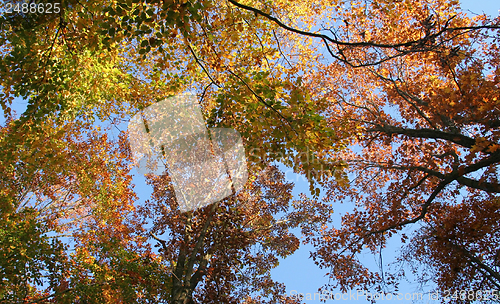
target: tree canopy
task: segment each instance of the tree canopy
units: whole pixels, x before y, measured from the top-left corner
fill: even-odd
[[[0,129],[0,221],[0,303],[301,303],[300,299],[286,295],[285,286],[271,277],[271,269],[303,244],[313,244],[312,258],[334,281],[322,289],[358,289],[397,292],[399,280],[412,270],[423,284],[433,280],[439,292],[469,290],[477,300],[478,291],[494,290],[486,300],[499,300],[500,278],[500,221],[498,167],[500,159],[499,17],[465,15],[457,1],[245,1],[65,0],[59,12],[29,11],[17,2],[2,3],[0,21],[0,101],[6,122]],[[188,90],[196,94],[208,127],[235,128],[243,137],[250,179],[242,190],[214,204],[192,211],[180,212],[169,174],[145,176],[153,195],[145,202],[139,198],[133,180],[133,160],[126,130],[113,138],[110,132],[147,107]],[[366,251],[379,255],[394,236],[402,241],[398,262],[406,267],[369,269],[358,256]],[[310,193],[296,198],[292,196],[293,185],[275,163],[280,163],[307,177]],[[353,211],[343,216],[341,227],[333,226],[332,215],[337,203],[352,204]],[[15,102],[21,98],[27,101],[27,109],[20,116],[13,113]],[[456,296],[450,302],[466,303],[472,299]],[[30,1],[36,6],[46,2]]]

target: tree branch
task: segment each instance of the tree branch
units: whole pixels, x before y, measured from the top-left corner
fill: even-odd
[[[455,244],[451,242],[449,242],[451,245],[457,249],[468,258],[469,258],[472,263],[475,264],[481,269],[487,272],[489,275],[497,280],[497,282],[491,282],[494,284],[498,287],[500,287],[499,282],[500,284],[500,273],[499,273],[495,271],[490,267],[484,263],[471,253],[467,250],[461,246]]]
[[[320,38],[326,42],[330,42],[337,45],[360,47],[366,47],[391,48],[396,49],[406,47],[417,47],[425,45],[426,42],[431,41],[445,32],[473,30],[488,29],[499,29],[500,26],[495,24],[489,25],[465,27],[448,27],[449,23],[456,16],[453,16],[447,20],[442,29],[435,33],[426,35],[422,38],[402,43],[387,44],[363,41],[364,42],[352,42],[342,41],[322,34],[305,31],[291,27],[285,24],[277,18],[270,15],[256,8],[242,4],[234,0],[227,0],[232,4],[245,10],[250,11],[257,15],[260,15],[270,20],[285,30],[306,36]]]
[[[390,136],[393,134],[403,135],[414,138],[443,139],[457,144],[467,148],[471,148],[475,143],[475,139],[469,137],[461,134],[454,134],[446,132],[439,130],[424,128],[420,129],[410,129],[392,126],[390,125],[378,125],[375,127],[367,130],[367,132],[382,132]]]
[[[435,198],[448,184],[452,182],[452,180],[445,180],[440,182],[426,201],[422,206],[420,213],[417,217],[403,221],[399,223],[392,224],[387,227],[377,230],[368,232],[365,236],[366,237],[376,234],[383,233],[390,230],[403,227],[403,226],[414,223],[424,218],[427,213],[429,207],[432,202]]]
[[[207,233],[211,223],[213,216],[218,205],[218,203],[214,203],[211,207],[209,213],[209,214],[201,230],[195,246],[188,259],[187,267],[187,271],[186,278],[187,280],[191,279],[191,276],[193,272],[194,264],[196,260],[196,257],[201,247],[203,246],[206,234]]]

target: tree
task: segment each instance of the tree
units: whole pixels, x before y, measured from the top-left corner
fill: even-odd
[[[40,119],[46,115],[57,115],[61,120],[82,119],[86,121],[100,120],[121,119],[165,98],[190,89],[197,92],[210,126],[233,127],[244,136],[249,151],[255,148],[260,152],[257,162],[263,164],[279,159],[299,172],[317,171],[317,177],[310,180],[312,190],[319,192],[313,187],[328,179],[327,172],[307,161],[315,152],[326,154],[329,150],[342,149],[345,135],[328,126],[320,114],[327,105],[311,101],[307,93],[302,89],[301,78],[296,76],[297,66],[283,67],[279,42],[275,32],[270,35],[273,24],[248,12],[233,9],[228,3],[207,1],[196,2],[118,1],[96,3],[83,1],[67,1],[58,15],[15,13],[4,17],[2,37],[4,54],[1,72],[4,94],[1,101],[4,112],[9,115],[11,102],[16,95],[28,99],[28,108],[20,120],[26,117]],[[302,157],[298,162],[294,162],[297,154]],[[230,115],[231,111],[240,115]]]
[[[2,168],[1,219],[7,223],[0,240],[3,249],[1,301],[36,302],[172,302],[214,301],[214,293],[202,293],[216,285],[220,297],[234,303],[237,294],[245,295],[247,303],[264,298],[270,301],[293,301],[283,297],[283,287],[269,278],[269,267],[263,261],[271,261],[276,265],[276,255],[287,256],[297,248],[297,240],[288,229],[302,225],[310,231],[327,213],[309,218],[315,202],[299,206],[280,222],[272,217],[278,212],[289,209],[289,185],[284,185],[275,169],[270,182],[262,178],[247,188],[259,191],[259,183],[283,193],[284,197],[259,200],[244,193],[194,214],[180,215],[172,209],[173,218],[162,218],[158,231],[175,230],[173,237],[182,237],[183,242],[145,233],[144,221],[151,210],[135,211],[126,140],[109,141],[104,131],[92,123],[111,123],[127,118],[151,104],[188,89],[198,91],[209,126],[228,126],[238,129],[245,139],[252,174],[267,167],[272,161],[283,158],[299,172],[311,171],[322,164],[311,164],[306,161],[314,152],[341,148],[341,136],[328,127],[302,89],[299,78],[280,80],[279,75],[271,75],[270,68],[277,53],[276,42],[265,32],[268,23],[221,2],[162,2],[116,1],[102,2],[69,0],[62,3],[60,12],[55,14],[16,12],[2,16],[0,73],[2,92],[0,103],[8,122],[2,129],[1,146],[4,153],[0,159]],[[33,232],[30,243],[34,246],[12,245],[18,224]],[[149,249],[148,238],[163,244],[168,241],[177,246],[157,256]],[[16,96],[28,101],[28,109],[17,118],[10,109]],[[310,179],[312,191],[315,183],[323,183],[334,172],[321,170]],[[254,287],[235,289],[230,283],[253,281]],[[253,203],[247,211],[233,206],[238,201]],[[174,204],[169,192],[154,200]],[[60,241],[65,236],[75,243],[72,249]],[[257,207],[267,207],[262,212],[263,218],[255,217]],[[236,270],[241,257],[243,274],[237,275]],[[219,229],[226,239],[221,239],[210,227]],[[15,259],[22,267],[8,268]],[[248,45],[236,46],[240,39],[248,41]],[[200,245],[195,251],[190,240]],[[236,266],[226,270],[223,263]],[[234,232],[231,225],[241,225]],[[52,238],[57,246],[49,247]],[[231,252],[222,251],[225,245]],[[164,260],[161,255],[173,258]]]
[[[4,152],[1,158],[3,176],[1,180],[2,198],[1,218],[3,223],[0,238],[2,253],[0,261],[1,280],[0,291],[0,301],[8,303],[28,302],[39,303],[43,302],[72,303],[86,299],[86,302],[101,303],[114,297],[133,299],[136,295],[130,295],[132,289],[152,289],[147,285],[161,275],[161,268],[147,250],[147,246],[141,246],[141,222],[134,218],[134,198],[128,169],[115,145],[107,139],[106,135],[95,132],[86,132],[79,123],[69,123],[60,127],[49,119],[37,127],[29,120],[16,129],[14,121],[10,121],[2,130],[1,145]],[[148,273],[144,282],[134,282],[125,270],[132,266],[139,273]],[[29,127],[32,132],[20,132]],[[148,261],[148,265],[143,265],[144,260]],[[138,260],[130,264],[131,259]]]
[[[328,212],[316,214],[314,201],[307,202],[291,201],[293,184],[284,181],[284,174],[275,167],[270,167],[240,192],[219,202],[193,212],[179,213],[170,178],[167,174],[149,177],[149,182],[153,184],[154,193],[151,200],[143,207],[142,212],[152,219],[151,235],[158,243],[160,254],[171,274],[168,282],[172,285],[170,303],[264,303],[295,303],[294,299],[284,296],[284,285],[273,282],[269,271],[278,264],[278,256],[283,258],[291,254],[299,247],[300,241],[290,230],[299,227],[312,229],[323,221]]]
[[[429,274],[418,273],[421,268],[414,268],[423,283],[433,279],[443,295],[454,295],[451,302],[462,303],[479,296],[481,290],[498,290],[500,281],[498,261],[499,235],[498,178],[499,153],[498,38],[499,18],[491,20],[482,14],[471,19],[461,12],[457,2],[429,1],[419,3],[374,1],[370,2],[320,4],[321,20],[331,20],[332,26],[322,25],[317,33],[303,29],[285,17],[279,18],[268,9],[243,4],[230,0],[235,6],[254,12],[272,21],[293,35],[320,39],[333,61],[318,64],[316,68],[302,77],[314,99],[329,99],[330,105],[325,115],[330,122],[348,119],[348,127],[355,132],[350,143],[352,149],[331,156],[347,162],[349,178],[344,182],[334,182],[328,186],[326,201],[349,201],[355,204],[355,210],[343,217],[343,225],[320,233],[313,241],[318,250],[312,255],[320,267],[330,269],[330,277],[335,278],[342,289],[360,287],[381,290],[388,285],[397,285],[397,275],[382,268],[378,271],[368,270],[356,256],[365,248],[380,255],[391,235],[400,233],[402,243],[408,242],[399,260],[426,266]],[[419,225],[411,239],[402,229],[413,224]],[[456,295],[461,290],[471,290],[465,295]],[[348,10],[335,9],[342,6],[350,5]],[[487,296],[490,300],[499,298],[496,294]]]

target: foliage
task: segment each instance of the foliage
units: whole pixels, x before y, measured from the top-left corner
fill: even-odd
[[[56,239],[51,240],[44,234],[49,231],[46,225],[42,222],[37,222],[34,210],[27,209],[22,212],[1,220],[3,224],[0,233],[0,245],[2,249],[2,256],[0,260],[0,267],[2,280],[0,287],[0,298],[2,302],[16,302],[20,299],[25,299],[34,298],[38,295],[35,286],[44,284],[42,279],[45,275],[51,286],[52,287],[60,281],[66,268],[67,258],[65,251],[65,246],[60,240]]]
[[[498,169],[499,155],[498,37],[499,19],[466,16],[455,1],[429,0],[421,2],[407,1],[213,1],[63,0],[60,14],[18,13],[0,15],[0,104],[7,120],[0,130],[0,220],[1,269],[0,302],[65,303],[214,303],[293,303],[297,300],[284,296],[284,286],[272,280],[269,270],[301,245],[292,230],[298,228],[316,248],[312,258],[344,289],[397,287],[398,272],[368,270],[356,256],[366,249],[379,255],[391,236],[399,233],[405,246],[399,261],[409,262],[418,274],[421,264],[431,269],[431,276],[421,276],[422,283],[433,279],[440,290],[499,289]],[[198,95],[208,126],[238,129],[244,140],[251,177],[244,190],[218,203],[193,212],[179,213],[168,174],[147,177],[154,195],[142,205],[133,190],[129,148],[125,134],[110,140],[102,124],[114,127],[151,104],[190,89]],[[307,176],[313,198],[291,199],[292,184],[285,182],[283,173],[271,164],[276,160]],[[356,209],[343,217],[342,227],[327,227],[332,211],[328,203],[350,201]],[[17,118],[11,110],[16,97],[27,101],[28,109]],[[415,233],[409,237],[402,229],[413,224]],[[327,190],[325,202],[318,201],[321,188]]]
[[[14,223],[32,223],[29,227],[40,227],[41,231],[33,234],[34,244],[26,249],[36,267],[22,282],[17,279],[18,274],[6,273],[2,280],[8,290],[2,294],[2,301],[35,302],[130,302],[189,301],[193,296],[215,300],[214,294],[205,293],[224,277],[228,278],[219,295],[234,302],[237,293],[245,296],[249,302],[264,298],[270,301],[293,301],[283,297],[283,287],[270,279],[268,261],[276,262],[276,255],[286,257],[298,247],[298,241],[288,230],[301,224],[314,226],[320,218],[311,221],[304,215],[296,215],[293,224],[272,226],[277,210],[288,210],[289,194],[275,201],[274,210],[265,210],[266,218],[256,225],[249,212],[235,216],[238,209],[229,206],[244,198],[233,197],[225,203],[227,209],[218,209],[205,221],[212,227],[230,227],[233,222],[268,229],[266,235],[239,229],[243,241],[235,243],[233,252],[222,255],[221,245],[234,235],[228,230],[225,240],[215,240],[212,234],[203,237],[182,233],[171,235],[179,254],[175,259],[182,259],[183,246],[176,237],[202,240],[212,256],[209,261],[195,253],[185,267],[174,267],[165,257],[175,253],[154,254],[149,245],[155,238],[145,229],[148,211],[137,212],[131,181],[126,139],[109,140],[100,125],[123,121],[145,107],[174,94],[190,89],[198,92],[209,126],[227,126],[240,130],[252,154],[248,154],[251,172],[255,175],[273,161],[283,158],[299,172],[319,171],[310,177],[311,189],[318,196],[317,183],[324,183],[336,169],[322,170],[323,164],[306,162],[311,155],[342,147],[342,134],[336,134],[316,112],[317,106],[302,89],[300,79],[282,79],[271,71],[278,58],[277,41],[266,32],[270,23],[222,2],[96,1],[68,1],[61,3],[61,13],[53,14],[15,12],[1,16],[0,102],[7,121],[2,128],[0,164],[2,168],[1,218],[7,223],[16,219],[5,233],[7,241],[1,245],[11,246]],[[244,279],[221,266],[237,263],[242,254],[247,254],[246,267],[256,285],[238,291],[231,284]],[[207,271],[200,271],[190,288],[183,287],[187,279],[175,280],[176,272],[193,271],[206,263]],[[11,110],[16,97],[28,102],[27,110],[18,118]],[[188,224],[173,217],[163,226],[182,230]],[[265,256],[252,256],[248,250],[265,244]],[[20,249],[3,261],[6,266],[13,257],[22,262]],[[208,215],[182,215],[200,222]],[[29,210],[33,216],[30,221],[20,216]],[[64,264],[64,271],[52,267],[50,263]],[[48,250],[49,238],[59,245]],[[267,206],[264,199],[254,209]],[[236,120],[231,118],[235,112],[240,112]],[[72,245],[67,248],[60,247],[67,242]]]
[[[295,227],[318,226],[324,218],[314,215],[316,207],[313,202],[299,206],[303,202],[291,201],[293,184],[284,181],[284,174],[275,167],[269,167],[256,179],[236,195],[191,213],[179,213],[172,186],[167,175],[148,178],[154,189],[152,198],[142,209],[142,213],[152,220],[153,226],[151,234],[158,242],[159,251],[172,275],[169,281],[173,286],[170,303],[188,303],[192,298],[201,303],[238,303],[244,299],[266,303],[292,303],[293,299],[284,296],[284,286],[274,281],[270,275],[270,270],[278,265],[278,257],[287,257],[299,247],[300,242],[297,236],[290,231]]]
[[[499,19],[489,20],[484,14],[471,19],[459,11],[458,3],[441,1],[411,2],[375,2],[351,2],[349,9],[341,11],[335,8],[345,3],[338,2],[322,11],[332,20],[343,20],[334,27],[323,25],[322,31],[331,33],[329,37],[320,32],[302,32],[257,9],[245,7],[279,24],[293,35],[321,38],[333,60],[318,64],[315,70],[307,72],[303,78],[313,99],[327,99],[330,103],[325,115],[331,124],[346,119],[350,122],[344,126],[355,135],[350,140],[351,149],[334,153],[332,157],[348,163],[349,184],[338,180],[328,186],[326,201],[335,202],[349,201],[355,204],[354,211],[342,217],[342,226],[321,231],[313,242],[318,249],[312,255],[320,267],[330,269],[329,274],[338,283],[324,288],[339,286],[344,290],[359,287],[381,291],[390,286],[397,288],[398,276],[406,277],[405,269],[395,273],[381,267],[378,271],[366,268],[356,255],[366,249],[379,256],[392,236],[399,233],[404,249],[398,260],[410,264],[423,284],[433,280],[441,292],[467,290],[493,290],[499,287],[498,249],[500,245],[498,230],[498,195],[499,135],[498,130],[499,100],[498,37]],[[402,229],[413,224],[415,233],[412,237]],[[460,303],[467,301],[454,297],[451,302]]]

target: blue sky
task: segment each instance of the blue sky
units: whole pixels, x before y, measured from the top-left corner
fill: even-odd
[[[282,259],[279,266],[272,271],[274,279],[287,285],[287,294],[296,293],[301,293],[307,296],[308,294],[312,297],[316,296],[316,300],[305,300],[304,303],[320,303],[318,294],[314,295],[320,287],[329,282],[329,279],[324,274],[328,271],[324,269],[319,269],[309,257],[309,253],[312,248],[311,246],[302,246],[297,252],[287,259]],[[480,1],[467,0],[461,2],[463,9],[479,14],[483,12],[490,15],[497,16],[500,8],[500,2],[482,0]],[[151,188],[145,184],[145,178],[141,175],[135,173],[134,182],[141,202],[148,199],[151,193]],[[418,284],[407,282],[402,282],[400,289],[403,299],[406,292],[412,295],[415,291],[425,293],[431,291],[433,286],[425,286],[421,288]],[[287,177],[292,178],[296,185],[294,192],[295,196],[301,193],[308,193],[308,184],[302,177],[288,173]],[[384,264],[390,263],[396,254],[399,247],[399,241],[397,238],[383,251]],[[346,202],[342,204],[338,203],[334,205],[335,211],[336,224],[338,224],[341,215],[350,210],[350,204]],[[348,293],[343,295],[345,301],[352,303],[371,303],[363,297],[356,297],[356,291],[351,291],[352,296]],[[364,263],[368,266],[376,269],[379,257],[368,254],[361,257]],[[13,107],[18,115],[22,113],[26,107],[26,101],[17,99],[14,103]],[[428,301],[428,295],[424,294],[422,303],[437,303],[437,301]],[[117,129],[113,128],[109,131],[116,137],[119,134]],[[385,303],[396,302],[396,300],[381,300],[376,303]],[[125,123],[117,127],[123,131],[128,127]],[[398,300],[397,303],[414,303],[410,300]],[[4,125],[5,120],[1,114],[0,121],[0,125]],[[337,297],[342,296],[339,291]],[[327,301],[328,304],[334,301]]]

